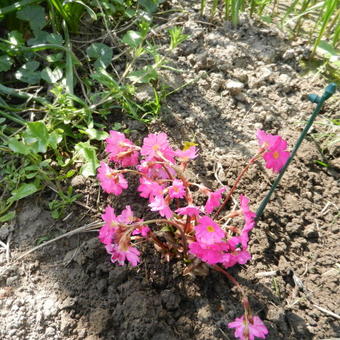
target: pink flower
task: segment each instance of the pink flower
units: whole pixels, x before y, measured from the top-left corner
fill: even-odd
[[[159,158],[159,153],[161,153],[164,157],[173,162],[173,158],[175,154],[175,152],[174,152],[169,144],[167,135],[164,133],[159,133],[157,134],[150,134],[146,137],[145,137],[143,141],[143,145],[141,149],[141,154],[148,157],[148,159],[153,158]]]
[[[130,206],[128,205],[117,218],[120,223],[125,224],[131,224],[134,220],[134,218],[133,213]]]
[[[137,266],[137,265],[140,261],[139,257],[140,253],[137,248],[131,246],[125,251],[119,249],[118,245],[114,244],[110,244],[112,245],[106,245],[106,249],[109,254],[111,254],[111,260],[112,264],[117,262],[120,266],[124,265],[125,261],[127,260],[133,267]]]
[[[202,216],[198,221],[198,225],[195,226],[196,236],[196,238],[199,243],[208,244],[213,244],[221,241],[224,236],[225,236],[225,232],[221,229],[219,225],[209,217],[207,216]]]
[[[111,161],[113,161],[117,163],[123,167],[133,166],[137,165],[138,161],[139,152],[137,151],[138,147],[132,143],[129,139],[125,138],[125,134],[115,131],[110,130],[110,136],[106,140],[107,145],[105,151],[109,153],[109,157]]]
[[[197,242],[193,242],[189,244],[189,249],[190,253],[201,259],[203,261],[207,263],[212,265],[223,261],[225,255],[229,248],[227,244],[223,242],[215,243],[216,244],[207,245]]]
[[[137,228],[132,232],[132,235],[141,235],[141,236],[146,238],[147,237],[149,232],[150,232],[150,228],[147,226],[141,226]]]
[[[140,180],[140,184],[137,189],[140,193],[140,196],[145,198],[149,198],[151,196],[161,195],[163,192],[163,187],[156,182],[155,182],[144,177],[141,177]]]
[[[241,340],[252,340],[256,337],[264,339],[268,333],[268,330],[262,321],[258,316],[249,317],[249,319],[243,315],[243,316],[228,324],[228,328],[235,328],[235,336]]]
[[[251,258],[251,257],[250,253],[246,250],[247,246],[248,239],[248,235],[244,234],[243,236],[237,236],[233,237],[227,241],[230,251],[230,253],[226,254],[226,255],[223,260],[223,266],[227,268],[230,267],[234,266],[236,263],[243,264],[247,263]]]
[[[206,213],[211,214],[214,209],[220,205],[221,197],[222,199],[222,193],[227,189],[224,187],[214,192],[209,192],[209,196],[207,201],[205,205],[205,209]]]
[[[117,229],[115,228],[111,228],[106,225],[105,225],[100,228],[98,237],[99,241],[105,245],[111,244],[113,241],[115,237],[115,234]]]
[[[148,205],[151,209],[151,211],[158,211],[161,216],[164,217],[168,218],[168,219],[172,217],[173,213],[169,207],[168,203],[165,200],[163,196],[160,196],[158,195],[149,200],[152,202]]]
[[[200,211],[199,207],[192,205],[188,205],[188,206],[180,208],[178,208],[175,212],[179,214],[180,215],[197,216],[199,216]]]
[[[119,223],[113,208],[109,206],[107,206],[104,212],[104,214],[102,214],[102,218],[105,223],[101,228],[99,231],[99,235],[98,237],[101,243],[107,245],[112,243],[114,239]]]
[[[122,174],[121,175],[118,171],[111,168],[104,162],[100,162],[100,166],[98,170],[98,174],[97,177],[99,180],[100,184],[105,192],[110,193],[111,193],[118,196],[122,193],[122,190],[127,188],[128,187],[128,183]]]
[[[259,143],[262,148],[266,149],[266,151],[263,155],[263,157],[266,162],[266,167],[273,170],[275,172],[279,173],[284,165],[285,165],[290,156],[290,152],[286,151],[288,145],[286,141],[282,139],[279,135],[275,135],[267,134],[265,131],[259,130],[257,132],[257,136]]]
[[[265,159],[266,163],[266,168],[271,169],[278,174],[286,163],[290,156],[290,152],[278,149],[274,149],[272,150],[267,151],[269,152],[264,153],[263,158]]]
[[[188,162],[188,161],[197,157],[197,148],[194,146],[192,146],[187,149],[183,150],[179,150],[175,151],[175,154],[179,161],[182,162]]]
[[[137,170],[143,174],[143,175],[149,179],[170,179],[172,175],[173,176],[176,176],[176,171],[172,168],[163,164],[156,163],[152,160],[147,160],[149,161],[142,161],[141,164],[137,166]]]
[[[262,130],[258,130],[256,134],[260,147],[263,148],[268,149],[274,145],[277,140],[278,136],[279,137],[278,135],[274,135],[268,134],[264,131]]]
[[[169,193],[170,198],[183,198],[185,195],[185,188],[182,181],[178,179],[175,179],[172,184],[173,185],[168,187]]]
[[[243,231],[248,233],[255,225],[255,220],[256,214],[249,209],[249,198],[243,195],[240,195],[240,202],[241,210],[245,220],[245,225],[243,229]]]

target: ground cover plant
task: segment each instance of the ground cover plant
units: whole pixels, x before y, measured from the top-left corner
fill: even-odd
[[[256,215],[249,207],[249,199],[241,194],[239,200],[240,210],[236,210],[236,205],[231,212],[222,218],[219,218],[220,213],[229,201],[244,175],[251,165],[263,157],[267,167],[277,173],[283,168],[290,156],[287,143],[280,136],[268,134],[260,129],[257,134],[260,147],[258,153],[250,159],[248,164],[241,172],[231,190],[224,187],[213,191],[201,184],[192,182],[186,177],[185,172],[191,160],[197,157],[197,148],[188,144],[181,150],[174,150],[170,145],[166,133],[151,134],[144,138],[143,145],[139,147],[129,140],[124,134],[110,130],[110,136],[106,141],[105,150],[108,154],[108,161],[115,163],[113,168],[106,162],[102,162],[97,173],[102,189],[107,193],[119,196],[123,190],[128,188],[128,182],[123,175],[133,173],[140,177],[138,191],[141,197],[148,199],[150,209],[161,214],[162,219],[143,220],[135,216],[128,204],[119,216],[111,206],[107,206],[102,217],[105,223],[99,232],[99,240],[103,243],[113,262],[123,266],[127,260],[134,268],[140,261],[140,253],[136,245],[143,240],[151,241],[157,249],[168,261],[173,258],[180,258],[188,264],[184,274],[193,273],[207,275],[206,267],[200,265],[204,262],[223,274],[238,287],[244,309],[244,315],[229,324],[229,328],[235,328],[235,336],[241,339],[265,338],[269,331],[258,316],[253,315],[248,299],[242,287],[224,268],[232,267],[237,264],[245,264],[250,260],[251,256],[248,250],[249,233],[254,228]],[[242,227],[234,225],[233,219],[242,215],[245,223]],[[199,200],[200,196],[208,196],[204,206],[197,205],[194,196]],[[194,187],[199,190],[194,195],[192,191]],[[229,191],[224,199],[224,191]]]
[[[9,4],[0,10],[6,34],[1,38],[0,49],[0,74],[2,81],[0,92],[2,156],[6,160],[1,170],[3,193],[0,210],[0,219],[4,222],[15,217],[14,210],[8,212],[15,202],[48,187],[57,193],[57,197],[50,205],[54,217],[58,218],[64,215],[64,208],[77,199],[72,193],[72,187],[65,188],[66,181],[77,173],[86,177],[94,176],[98,163],[96,152],[98,141],[105,139],[107,135],[102,129],[111,110],[118,111],[143,122],[149,121],[159,114],[163,91],[156,83],[159,69],[165,67],[166,59],[159,54],[156,45],[146,39],[152,23],[152,13],[156,8],[157,2],[118,2],[114,6],[108,2],[94,2],[90,4],[93,8],[81,1],[66,4],[59,1],[31,1]],[[127,19],[134,20],[134,29],[123,29],[119,38],[113,38],[111,32],[105,33],[121,46],[122,53],[117,56],[126,59],[125,69],[119,75],[113,65],[113,49],[109,45],[97,42],[86,43],[85,54],[76,56],[75,45],[71,40],[70,33],[77,34],[82,16],[92,22],[108,25],[108,18],[124,23]],[[169,50],[174,49],[185,38],[180,29],[175,27],[169,31],[170,37]],[[136,87],[146,84],[153,93],[152,98],[140,101],[136,99]],[[8,78],[11,74],[15,77],[14,88]],[[13,166],[20,169],[19,174],[13,175]],[[139,60],[147,58],[141,65],[135,65]],[[74,168],[77,163],[82,165],[78,171]],[[116,71],[116,75],[109,74],[108,69]],[[27,88],[22,89],[22,84],[27,84]],[[84,73],[80,78],[79,72]]]

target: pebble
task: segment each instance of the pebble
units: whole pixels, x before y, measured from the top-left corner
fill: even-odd
[[[54,336],[55,334],[55,329],[53,327],[49,327],[46,329],[45,336]]]
[[[284,61],[285,59],[285,61],[288,60],[293,59],[295,57],[295,53],[294,49],[289,49],[287,50],[286,50],[282,57]]]
[[[319,236],[319,234],[316,228],[313,224],[306,226],[303,232],[303,235],[308,239],[317,239]]]
[[[13,277],[8,277],[6,281],[6,285],[8,286],[12,286],[16,284],[17,282],[18,284],[18,278],[19,280],[18,276],[11,276]]]
[[[235,80],[228,80],[226,84],[226,89],[229,90],[232,95],[236,95],[240,93],[241,93],[242,89],[244,88],[244,84],[242,82]]]

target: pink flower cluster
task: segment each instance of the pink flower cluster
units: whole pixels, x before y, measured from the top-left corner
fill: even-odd
[[[254,219],[256,214],[249,209],[249,199],[242,195],[240,197],[241,214],[243,215],[245,223],[243,228],[239,235],[230,237],[228,239],[226,232],[213,220],[209,216],[204,216],[199,219],[198,223],[195,227],[195,242],[190,243],[189,248],[191,253],[205,262],[211,265],[214,265],[220,263],[226,268],[234,266],[236,264],[244,264],[251,259],[251,255],[247,250],[249,238],[249,233],[253,228],[255,224]]]
[[[290,154],[287,150],[288,145],[286,141],[281,138],[280,136],[276,135],[267,134],[264,130],[258,130],[256,135],[261,148],[265,150],[263,157],[266,163],[266,167],[273,170],[274,172],[279,173],[283,167],[286,163],[290,156]]]
[[[136,267],[140,261],[140,252],[136,247],[137,241],[150,241],[168,257],[181,255],[191,262],[195,257],[206,263],[224,271],[217,263],[226,268],[247,263],[251,258],[248,248],[249,234],[254,227],[256,214],[249,207],[249,199],[241,194],[239,200],[240,210],[231,212],[229,218],[242,216],[242,227],[222,225],[221,221],[216,218],[237,186],[239,179],[223,201],[223,196],[228,188],[223,187],[213,191],[200,184],[189,182],[184,173],[189,162],[197,157],[197,148],[188,142],[182,150],[172,148],[165,133],[150,134],[144,138],[142,146],[137,146],[122,133],[115,131],[110,131],[105,150],[108,155],[108,163],[101,161],[97,177],[103,190],[107,193],[119,196],[128,186],[127,174],[139,176],[138,194],[146,199],[150,210],[159,214],[161,218],[145,221],[134,216],[130,206],[126,206],[119,216],[111,206],[107,206],[102,217],[104,223],[99,232],[99,240],[103,243],[113,262],[122,265],[127,262]],[[259,153],[250,160],[249,164],[263,156],[267,167],[279,173],[291,154],[287,150],[287,143],[279,136],[271,135],[259,129],[257,136],[260,146]],[[259,318],[248,313],[229,324],[229,328],[235,328],[235,335],[241,339],[248,339],[252,340],[256,337],[264,338],[268,332],[265,326]],[[162,233],[149,229],[151,225],[171,225],[176,230],[171,236],[171,242],[157,237]],[[194,197],[201,194],[206,197],[205,203],[201,205],[195,204]],[[199,189],[193,195],[193,188]]]
[[[136,266],[140,261],[139,257],[140,253],[137,248],[130,246],[128,242],[125,241],[129,234],[136,235],[140,235],[146,238],[150,230],[149,227],[142,224],[143,220],[134,217],[130,206],[126,206],[120,215],[116,216],[114,209],[110,206],[107,206],[103,215],[102,218],[105,223],[101,228],[99,232],[99,240],[104,244],[107,251],[111,256],[111,260],[114,264],[116,261],[119,265],[123,265],[126,260],[133,266]],[[130,224],[137,224],[138,228],[134,226],[129,228]]]
[[[268,330],[262,321],[258,316],[248,317],[244,315],[243,316],[228,324],[228,328],[235,328],[235,336],[241,340],[252,340],[256,337],[264,339],[268,333]]]

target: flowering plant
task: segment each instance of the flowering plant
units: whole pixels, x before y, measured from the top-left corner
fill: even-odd
[[[130,173],[139,176],[138,192],[140,196],[148,200],[148,206],[152,212],[157,212],[161,218],[144,220],[135,216],[130,206],[126,206],[119,216],[111,206],[107,206],[102,217],[104,223],[99,232],[99,240],[103,243],[113,262],[122,265],[127,262],[136,267],[140,261],[140,252],[137,248],[138,242],[144,240],[152,242],[165,258],[182,258],[188,264],[184,273],[202,274],[202,263],[222,273],[238,287],[242,297],[245,315],[229,324],[229,328],[236,328],[235,336],[241,339],[254,339],[254,336],[264,338],[268,332],[265,326],[258,316],[252,316],[248,300],[241,286],[225,269],[238,264],[245,264],[252,258],[248,250],[249,234],[254,227],[256,215],[249,207],[249,199],[243,195],[239,196],[240,209],[231,211],[223,219],[219,216],[237,187],[242,177],[252,164],[263,157],[267,168],[279,173],[291,154],[287,150],[287,143],[280,136],[268,134],[260,129],[256,134],[260,145],[258,152],[241,172],[232,188],[222,187],[215,191],[189,180],[186,175],[186,170],[190,161],[196,158],[198,150],[192,143],[187,143],[183,149],[175,149],[171,146],[165,133],[150,134],[144,138],[142,146],[137,146],[122,133],[115,131],[110,131],[105,150],[108,154],[108,159],[114,166],[102,161],[98,170],[98,178],[101,186],[106,193],[120,195],[128,186],[126,175]],[[228,221],[239,217],[243,219],[242,227],[231,226]],[[207,198],[203,206],[197,204],[195,200],[200,194]],[[165,226],[167,231],[161,230],[160,226]]]

